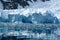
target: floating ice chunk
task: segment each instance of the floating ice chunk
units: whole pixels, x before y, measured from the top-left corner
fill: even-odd
[[[42,38],[46,37],[46,33],[41,33],[40,36],[40,38]]]

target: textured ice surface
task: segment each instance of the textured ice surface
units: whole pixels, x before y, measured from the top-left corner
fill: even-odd
[[[0,10],[4,9],[3,8],[3,5],[0,0]]]

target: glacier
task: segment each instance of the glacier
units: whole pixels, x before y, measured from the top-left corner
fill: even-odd
[[[37,0],[35,3],[34,1],[31,2],[30,1],[27,1],[29,3],[30,6],[27,6],[25,8],[23,8],[20,5],[18,5],[18,9],[16,9],[17,10],[16,13],[18,13],[18,11],[21,11],[23,15],[26,15],[24,14],[24,11],[27,15],[29,12],[32,12],[33,13],[33,12],[39,12],[40,11],[43,12],[44,11],[45,12],[46,10],[49,10],[52,11],[57,18],[60,19],[60,17],[59,16],[60,15],[58,10],[60,10],[60,0],[50,0],[50,1],[42,2],[43,1]],[[3,10],[3,6],[2,6],[3,4],[0,2],[0,10]],[[11,14],[16,14],[12,12]],[[11,10],[7,10],[7,12]],[[13,11],[12,9],[11,11]],[[42,9],[43,11],[41,11]],[[6,0],[3,0],[6,1]],[[0,11],[1,12],[1,11]],[[15,12],[15,11],[14,11]],[[58,15],[59,14],[59,15]],[[58,15],[58,16],[57,15]]]
[[[20,5],[18,3],[18,9],[14,9],[10,10],[12,9],[8,10],[3,10],[3,6],[1,5],[3,5],[0,1],[1,6],[0,7],[0,17],[7,19],[8,19],[8,14],[13,14],[11,15],[16,14],[23,15],[27,17],[30,15],[32,15],[34,13],[40,13],[40,11],[42,15],[45,15],[45,13],[47,10],[52,12],[52,16],[53,14],[55,18],[56,16],[58,20],[59,19],[60,22],[60,1],[58,0],[52,0],[44,2],[40,1],[42,0],[37,0],[35,3],[33,0],[31,1],[33,2],[27,1],[29,4],[29,6],[27,6],[24,8]]]

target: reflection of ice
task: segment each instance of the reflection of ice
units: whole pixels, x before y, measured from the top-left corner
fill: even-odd
[[[7,28],[5,28],[3,30],[6,30],[6,31],[4,31],[3,33],[6,33],[7,34],[7,36],[18,36],[18,37],[22,37],[22,36],[27,38],[37,38],[37,39],[44,39],[44,40],[57,40],[60,39],[59,37],[60,37],[60,34],[59,35],[60,31],[59,30],[60,30],[59,24],[56,25],[56,24],[41,24],[39,25],[39,24],[38,25],[32,24],[30,25],[30,24],[24,24],[23,23],[18,25],[18,24],[16,24],[17,25],[13,24],[13,25],[16,25],[12,27],[12,24],[6,24],[6,26],[3,27],[6,27],[7,26],[8,27],[8,30],[6,30]],[[10,30],[11,29],[11,27],[14,29]],[[0,29],[1,32],[1,29]],[[21,25],[19,26],[19,25]],[[2,27],[2,28],[4,28]],[[7,31],[7,33],[6,32]],[[5,24],[4,24],[5,25]],[[7,25],[8,25],[8,26]],[[16,28],[15,28],[16,27]],[[9,31],[8,31],[9,30]],[[51,32],[51,33],[50,33]],[[3,35],[3,34],[2,34]]]
[[[55,34],[59,35],[60,37],[60,28],[58,28],[55,32]]]
[[[8,33],[5,35],[12,36],[19,36],[19,32],[15,31],[13,31]]]

